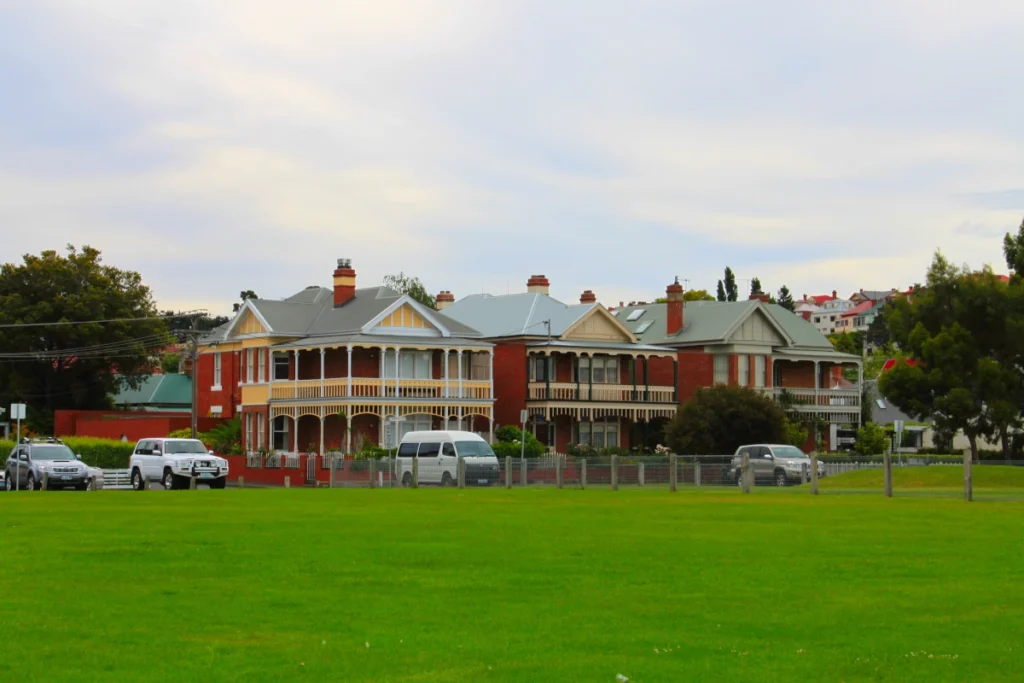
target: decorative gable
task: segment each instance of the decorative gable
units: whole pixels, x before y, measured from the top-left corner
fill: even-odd
[[[779,332],[777,327],[762,310],[756,309],[746,317],[728,339],[728,343],[754,343],[769,344],[775,346],[784,345],[788,343]]]
[[[422,329],[433,327],[409,305],[406,303],[379,322],[379,327],[392,327]]]
[[[364,332],[372,334],[422,336],[449,336],[449,332],[429,317],[429,313],[425,313],[417,305],[412,303],[406,296],[364,327]]]
[[[631,343],[636,341],[635,337],[602,306],[596,306],[568,329],[560,338],[565,341],[583,341],[622,342]]]
[[[250,310],[246,309],[241,312],[240,317],[232,328],[235,335],[247,335],[266,334],[268,331],[254,314]]]

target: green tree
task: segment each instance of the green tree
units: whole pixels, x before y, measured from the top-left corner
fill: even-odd
[[[715,297],[708,293],[707,289],[698,289],[694,290],[688,290],[684,291],[683,298],[685,302],[696,301],[716,301]],[[667,297],[660,297],[655,299],[655,303],[667,303]]]
[[[164,374],[177,374],[179,371],[181,356],[177,353],[167,353],[161,359],[161,369]]]
[[[884,454],[889,443],[888,437],[882,427],[873,423],[868,423],[858,429],[854,448],[857,453],[866,456]]]
[[[1023,220],[1016,235],[1006,234],[1004,238],[1004,255],[1008,268],[1014,273],[1015,279],[1019,279],[1024,278],[1024,222]]]
[[[727,302],[727,295],[722,280],[718,280],[717,285],[717,293],[716,300],[719,302]]]
[[[795,312],[796,305],[791,293],[787,286],[785,284],[779,289],[777,301],[778,305],[791,312]]]
[[[866,343],[873,348],[883,347],[891,342],[891,337],[886,319],[886,314],[893,304],[888,304],[880,309],[866,331]]]
[[[759,295],[763,294],[762,287],[760,280],[755,276],[751,281],[751,295]]]
[[[240,292],[240,298],[242,303],[237,303],[233,304],[233,312],[238,312],[245,301],[249,299],[259,299],[258,295],[252,290],[247,290]]]
[[[724,285],[727,301],[734,302],[738,300],[738,290],[735,276],[731,268],[727,266],[725,269],[724,278]]]
[[[385,276],[383,283],[387,287],[402,294],[406,294],[418,302],[432,309],[436,307],[436,301],[434,296],[430,295],[423,284],[418,278],[410,276],[405,276],[403,272],[400,272],[396,275],[389,275]]]
[[[154,353],[171,342],[165,321],[156,318],[157,312],[149,290],[138,273],[102,264],[100,251],[86,245],[80,251],[69,245],[66,256],[50,249],[38,255],[25,254],[22,264],[4,264],[0,270],[0,401],[3,406],[20,399],[29,405],[29,425],[37,432],[50,433],[54,409],[101,409],[111,406],[111,396],[122,382],[135,389],[151,369]]]
[[[666,443],[677,453],[687,455],[717,455],[732,454],[741,445],[753,443],[784,443],[788,441],[787,422],[785,411],[773,400],[747,387],[717,385],[707,388],[699,388],[691,400],[681,407],[673,420],[667,424],[665,434]]]
[[[853,355],[862,355],[863,343],[863,333],[859,331],[857,332],[848,332],[833,334],[828,336],[829,341],[831,342],[836,351]]]

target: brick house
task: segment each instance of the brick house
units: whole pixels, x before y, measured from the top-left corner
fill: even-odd
[[[659,437],[661,423],[675,414],[677,407],[675,349],[641,342],[638,335],[604,307],[590,290],[583,292],[579,304],[566,304],[550,296],[548,278],[538,274],[529,279],[526,293],[504,295],[475,294],[456,301],[447,290],[437,297],[439,307],[448,317],[476,330],[495,347],[495,414],[497,423],[519,425],[521,410],[528,409],[529,427],[541,442],[562,453],[571,442],[602,447],[635,447]]]
[[[677,397],[683,404],[700,388],[720,383],[752,387],[776,398],[791,401],[793,409],[809,420],[822,418],[833,425],[859,425],[861,417],[861,395],[859,387],[833,388],[833,379],[841,368],[852,366],[863,372],[861,357],[836,352],[828,340],[810,322],[761,297],[742,302],[683,302],[682,287],[676,281],[666,289],[667,303],[635,305],[616,310],[614,315],[644,344],[675,349],[677,356]],[[656,359],[652,361],[651,373],[665,373],[664,360]]]
[[[356,273],[347,260],[339,260],[332,289],[311,286],[283,300],[247,299],[230,322],[205,336],[201,344],[197,377],[200,413],[242,419],[243,447],[248,452],[266,449],[287,452],[342,450],[350,454],[362,443],[383,444],[388,432],[397,440],[407,431],[445,428],[470,430],[489,436],[494,426],[493,348],[477,331],[386,287],[356,288]]]

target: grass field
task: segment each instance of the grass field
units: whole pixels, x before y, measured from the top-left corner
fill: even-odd
[[[893,490],[923,489],[936,490],[946,489],[962,494],[964,470],[962,466],[942,465],[899,467],[893,466]],[[1024,494],[1024,467],[992,465],[972,466],[973,488],[980,491],[989,490],[998,493],[1012,495],[1016,493]],[[838,476],[822,478],[820,482],[820,489],[873,489],[882,491],[885,472],[879,468],[849,472]]]
[[[259,490],[0,494],[0,558],[7,587],[0,592],[0,680],[205,681],[614,681],[619,673],[634,681],[1018,681],[1024,679],[1024,507],[1016,503],[826,495],[813,498],[804,491],[759,489],[749,497],[730,489],[670,492],[662,490]]]

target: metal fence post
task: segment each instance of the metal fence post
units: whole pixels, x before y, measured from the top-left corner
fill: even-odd
[[[465,461],[463,456],[458,456],[456,461],[457,467],[457,484],[459,489],[465,489]]]
[[[801,485],[806,484],[808,480],[808,466],[805,464],[801,466],[800,481]]]
[[[189,489],[192,490],[196,490],[197,488],[197,480],[195,476],[190,477],[190,482]]]
[[[701,465],[700,461],[695,459],[694,464],[694,482],[696,487],[700,487],[702,482],[702,478]]]
[[[973,499],[972,454],[970,449],[965,449],[963,458],[964,488],[964,500],[970,503]]]
[[[811,472],[810,474],[811,490],[812,495],[818,495],[818,456],[815,454],[811,456]]]
[[[741,472],[742,489],[744,493],[749,493],[751,488],[752,473],[750,469],[750,459],[748,453],[744,453],[742,457]]]
[[[237,486],[240,490],[244,488],[244,476],[239,476],[237,482]]]
[[[669,454],[669,490],[673,492],[677,491],[678,485],[678,465],[677,456],[674,454]]]
[[[617,455],[610,455],[610,472],[611,490],[618,490],[618,470]]]
[[[505,456],[505,485],[506,489],[511,489],[512,485],[511,474],[511,456]]]
[[[892,460],[890,452],[883,455],[884,469],[884,496],[891,498],[892,496]]]
[[[49,477],[48,473],[44,472],[42,476],[41,484],[41,490],[45,491],[49,490]]]
[[[581,489],[586,489],[587,485],[587,460],[583,458],[579,460],[580,470],[580,481]]]
[[[329,468],[329,488],[335,488],[336,484],[336,477],[337,461],[336,457],[332,456]]]
[[[559,490],[563,488],[563,458],[560,456],[556,456],[556,486]]]
[[[525,458],[520,458],[521,468],[520,473],[521,485],[525,487],[528,485],[528,469],[527,462]]]
[[[418,488],[419,460],[418,456],[412,456],[412,480],[411,485],[413,489]]]
[[[642,461],[638,464],[637,479],[638,486],[643,487],[645,484],[645,465]]]
[[[285,476],[284,479],[284,487],[286,488],[290,488],[290,476]],[[194,478],[193,480],[193,489],[194,487]]]
[[[376,478],[375,474],[376,466],[376,462],[375,458],[370,457],[368,461],[369,488],[374,489],[376,488]]]

